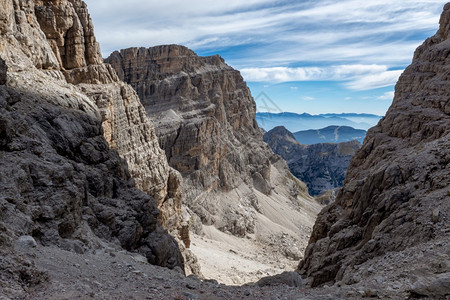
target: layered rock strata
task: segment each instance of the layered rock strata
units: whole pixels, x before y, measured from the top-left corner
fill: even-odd
[[[259,131],[255,121],[255,105],[248,89],[239,72],[226,65],[220,56],[200,57],[185,47],[173,45],[150,48],[133,48],[113,53],[106,61],[112,64],[121,79],[133,86],[142,100],[147,112],[154,120],[161,146],[166,152],[170,165],[180,171],[190,182],[185,185],[193,185],[201,190],[213,189],[228,191],[234,188],[244,180],[249,182],[258,181],[257,187],[265,194],[270,194],[270,166],[268,150],[260,141]],[[187,196],[193,198],[198,196],[198,192],[188,191]],[[251,155],[246,148],[251,146],[255,149]]]
[[[365,279],[375,272],[378,276],[375,282],[383,283],[383,277],[389,277],[388,267],[394,265],[405,273],[396,281],[388,280],[383,288],[388,289],[397,284],[397,289],[410,287],[411,295],[444,298],[450,294],[449,283],[450,273],[449,269],[450,162],[450,2],[444,8],[440,21],[440,27],[435,36],[428,39],[415,51],[412,63],[401,76],[396,86],[394,100],[386,115],[377,126],[369,130],[362,148],[357,152],[350,164],[344,186],[334,203],[324,208],[318,217],[304,258],[300,263],[298,271],[310,278],[313,287],[327,282],[339,281],[343,284],[351,284]],[[380,278],[380,266],[387,266],[384,275]]]
[[[194,219],[199,217],[204,225],[213,225],[222,230],[240,236],[255,233],[261,197],[279,197],[272,192],[276,181],[284,180],[285,184],[282,200],[290,205],[299,201],[311,201],[303,184],[290,175],[285,163],[264,143],[255,119],[256,107],[249,90],[239,72],[228,66],[220,56],[200,57],[186,47],[175,45],[169,45],[149,48],[132,48],[114,52],[106,61],[112,65],[120,78],[131,85],[137,92],[148,114],[154,122],[161,147],[165,150],[169,164],[180,172],[184,178],[183,191],[188,206]],[[194,230],[200,231],[200,226],[195,226]]]
[[[79,0],[45,1],[13,1],[5,0],[0,2],[0,55],[5,61],[8,68],[6,77],[2,62],[0,76],[1,89],[0,100],[0,167],[2,175],[0,179],[0,192],[2,238],[9,244],[20,235],[30,235],[44,245],[53,244],[80,252],[100,247],[105,240],[129,250],[139,250],[152,263],[164,266],[183,268],[183,262],[178,245],[165,229],[177,234],[181,227],[181,202],[180,175],[168,166],[164,153],[160,148],[152,125],[132,88],[120,81],[112,68],[103,63],[85,3]],[[184,235],[187,244],[189,238]]]
[[[48,1],[36,1],[34,8],[37,20],[49,43],[67,81],[80,87],[82,92],[94,100],[100,112],[104,135],[109,145],[119,153],[127,162],[132,176],[136,182],[136,186],[155,198],[158,205],[162,212],[160,219],[165,226],[170,216],[181,215],[181,197],[179,188],[180,184],[177,173],[170,169],[157,141],[152,124],[146,117],[143,108],[131,87],[119,81],[114,71],[109,65],[103,63],[99,48],[94,36],[92,22],[88,14],[86,6],[82,1],[61,2],[56,5]],[[179,225],[177,220],[173,220],[166,227],[173,230]]]
[[[321,194],[333,189],[340,188],[343,184],[348,166],[352,157],[362,145],[357,141],[351,141],[339,143],[322,143],[310,145],[305,145],[301,144],[297,141],[292,133],[282,126],[278,126],[264,134],[264,141],[268,143],[272,150],[286,160],[292,174],[307,184],[310,194],[314,196]]]

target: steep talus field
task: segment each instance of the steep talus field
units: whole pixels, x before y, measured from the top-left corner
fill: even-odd
[[[362,145],[357,141],[351,141],[339,143],[321,143],[310,145],[304,145],[299,143],[295,138],[294,134],[288,131],[285,127],[279,126],[264,134],[264,141],[268,143],[274,152],[281,156],[287,163],[292,174],[307,184],[310,194],[314,196],[339,188],[343,185],[347,168],[351,158]]]
[[[304,259],[300,263],[298,271],[310,278],[312,286],[333,282],[348,284],[365,281],[377,288],[399,292],[409,291],[412,296],[444,297],[450,294],[449,250],[450,224],[450,75],[450,4],[446,4],[440,20],[440,27],[436,35],[428,39],[416,50],[412,63],[401,76],[396,86],[393,104],[378,125],[369,131],[362,147],[352,159],[343,188],[334,203],[322,210],[315,225]]]
[[[21,236],[31,236],[41,245],[53,245],[80,253],[104,247],[117,247],[141,252],[152,263],[173,268],[185,266],[180,252],[185,245],[176,242],[182,230],[180,174],[169,167],[163,151],[159,147],[153,127],[133,89],[120,81],[112,68],[103,64],[86,6],[82,0],[48,1],[0,1],[0,54],[1,58],[0,87],[0,229],[2,253],[10,253],[12,244]],[[2,260],[1,292],[21,291],[20,284],[35,283],[26,270],[32,268],[29,263],[11,255]],[[174,237],[170,236],[166,230],[172,231]],[[186,243],[190,236],[184,235]]]
[[[263,142],[261,131],[256,122],[256,105],[245,82],[239,72],[228,66],[220,56],[200,57],[186,47],[175,45],[168,45],[149,48],[131,48],[113,52],[105,61],[112,65],[120,78],[131,85],[136,90],[147,113],[154,122],[157,136],[171,166],[183,175],[183,192],[188,214],[193,222],[191,229],[198,234],[209,234],[201,226],[213,226],[221,231],[240,237],[248,237],[278,247],[281,243],[272,243],[277,235],[279,239],[285,232],[296,241],[296,247],[301,250],[310,227],[320,207],[307,193],[305,184],[296,179],[289,171],[284,161]]]

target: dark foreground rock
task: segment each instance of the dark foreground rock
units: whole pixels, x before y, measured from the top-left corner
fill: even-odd
[[[288,286],[302,288],[303,285],[301,276],[298,273],[294,272],[286,272],[288,271],[272,276],[261,278],[257,283],[256,281],[256,285],[261,286],[287,285]]]
[[[54,246],[79,253],[93,252],[106,246],[140,252],[152,263],[167,267],[184,269],[183,258],[176,239],[181,219],[181,197],[175,171],[170,168],[158,143],[152,126],[147,118],[137,96],[131,87],[119,81],[113,70],[103,63],[85,3],[79,0],[49,1],[8,1],[0,2],[0,158],[0,247],[4,258],[0,274],[0,294],[9,295],[10,289],[22,291],[27,285],[45,281],[45,277],[34,276],[33,265],[15,254],[11,245],[27,236],[39,245]],[[168,234],[167,230],[173,231],[175,238]]]
[[[0,57],[0,85],[4,85],[6,83],[7,79],[7,66],[5,61]]]
[[[372,281],[373,286],[385,285],[385,289],[396,289],[400,292],[410,290],[412,294],[438,298],[448,296],[447,282],[450,275],[449,260],[450,214],[450,80],[448,69],[450,61],[450,3],[445,5],[440,21],[440,28],[434,36],[426,40],[415,52],[412,64],[402,74],[396,86],[394,101],[386,115],[377,126],[369,130],[363,145],[351,161],[343,187],[334,203],[324,208],[318,217],[304,258],[299,265],[299,272],[309,278],[311,286],[317,286],[325,283],[352,284],[362,281]]]

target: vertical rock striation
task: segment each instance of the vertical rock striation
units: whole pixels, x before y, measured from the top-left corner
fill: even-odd
[[[181,200],[180,179],[178,174],[168,166],[167,161],[157,142],[153,127],[146,116],[137,96],[132,88],[119,80],[111,66],[103,63],[98,44],[95,39],[92,22],[88,14],[86,5],[83,1],[76,0],[72,1],[36,1],[34,9],[37,20],[61,67],[62,72],[69,83],[76,84],[81,88],[82,92],[94,100],[100,112],[104,135],[109,145],[114,149],[127,161],[131,175],[135,180],[137,187],[153,197],[161,211],[160,220],[165,227],[171,231],[177,230],[180,225],[181,207]]]
[[[162,147],[165,151],[170,164],[184,175],[190,182],[185,186],[192,185],[198,187],[202,190],[215,189],[229,191],[245,180],[249,182],[261,179],[261,191],[270,194],[270,173],[268,149],[261,141],[261,137],[255,119],[256,108],[249,91],[239,72],[226,65],[220,56],[200,57],[184,46],[171,45],[151,48],[133,48],[113,53],[106,61],[112,64],[121,79],[132,85],[138,93],[147,112],[155,121],[158,136]],[[246,147],[257,146],[251,154]]]
[[[352,159],[344,185],[335,202],[322,210],[318,217],[304,258],[299,264],[299,272],[311,278],[313,287],[333,280],[349,284],[357,281],[355,273],[365,277],[364,273],[357,273],[361,264],[371,264],[372,268],[390,256],[399,257],[401,268],[408,270],[400,281],[420,282],[421,276],[426,276],[430,287],[418,290],[428,290],[429,294],[414,294],[433,297],[443,297],[450,292],[442,283],[440,292],[433,288],[433,277],[449,275],[448,262],[449,258],[450,162],[450,3],[445,5],[440,21],[440,28],[434,36],[426,40],[415,52],[412,63],[401,76],[396,86],[393,104],[379,124],[369,131],[362,147]],[[400,258],[401,252],[410,247],[418,247],[412,256]],[[415,267],[426,260],[420,275]],[[442,267],[438,270],[433,268],[434,261]],[[421,245],[426,249],[422,254]]]
[[[10,244],[18,235],[31,235],[43,244],[55,244],[61,247],[81,252],[98,247],[106,240],[129,250],[137,250],[145,254],[151,263],[169,267],[184,266],[177,243],[163,228],[177,236],[181,227],[181,176],[169,167],[163,151],[159,147],[152,123],[148,119],[138,97],[132,88],[119,80],[115,72],[109,65],[103,64],[85,2],[79,0],[31,1],[0,0],[0,55],[6,61],[7,71],[0,62],[0,137],[0,167],[1,171],[0,184],[0,221],[3,239]],[[184,234],[185,242],[189,243],[189,237]]]

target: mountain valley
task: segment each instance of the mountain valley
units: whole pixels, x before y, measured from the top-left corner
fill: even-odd
[[[417,48],[411,64],[398,79],[393,103],[383,118],[373,115],[341,114],[312,115],[257,113],[255,102],[242,76],[218,55],[202,57],[182,45],[165,45],[147,48],[129,48],[114,52],[103,60],[86,3],[82,0],[30,1],[0,0],[0,299],[359,299],[363,298],[402,299],[416,298],[447,299],[450,295],[450,4],[444,5],[438,31]],[[331,140],[345,126],[367,130],[362,146],[358,141],[302,145],[291,132],[314,129],[313,136],[320,136],[323,127],[332,126]],[[311,196],[342,185],[332,202],[325,206]],[[306,126],[302,123],[305,119],[316,120]],[[304,176],[305,183],[294,176]]]
[[[346,142],[336,143],[321,143],[310,145],[305,145],[301,144],[296,140],[295,135],[290,132],[285,128],[281,126],[275,128],[264,134],[264,140],[269,144],[273,151],[286,160],[292,174],[307,184],[309,193],[314,196],[320,195],[332,190],[342,187],[345,177],[346,171],[352,157],[361,146],[359,142],[355,140]]]
[[[308,195],[305,184],[297,180],[290,172],[285,162],[272,152],[265,143],[255,120],[255,105],[249,90],[238,71],[228,66],[220,56],[200,57],[188,48],[176,45],[148,48],[132,48],[114,52],[106,61],[112,65],[121,79],[130,84],[137,92],[149,118],[153,120],[161,148],[165,151],[169,165],[179,171],[183,177],[183,194],[187,221],[194,220],[191,226],[193,233],[217,241],[220,231],[267,245],[286,234],[299,249],[272,249],[279,259],[299,259],[305,246],[304,239],[312,228],[313,221],[321,206]],[[232,237],[227,237],[231,244],[239,244],[239,239],[231,243]],[[206,254],[198,260],[203,261],[210,256]],[[274,247],[278,248],[279,243],[275,241]],[[206,264],[215,263],[208,260]]]

